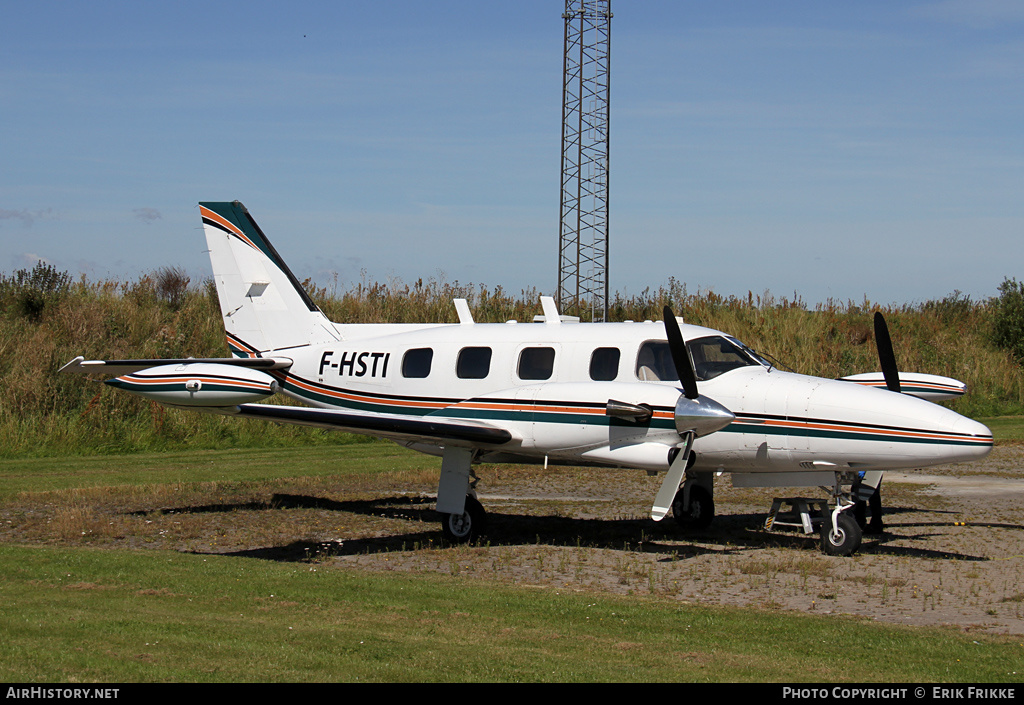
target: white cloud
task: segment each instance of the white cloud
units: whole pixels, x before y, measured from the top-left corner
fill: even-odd
[[[133,209],[133,212],[136,218],[147,223],[147,224],[162,218],[162,215],[158,209],[147,207]]]
[[[30,228],[36,219],[46,217],[51,213],[51,209],[32,211],[25,209],[12,210],[8,209],[0,209],[0,221],[9,220],[16,220],[21,221],[22,225]]]
[[[55,263],[50,260],[35,253],[23,252],[12,257],[13,269],[31,269],[40,263],[55,266]]]

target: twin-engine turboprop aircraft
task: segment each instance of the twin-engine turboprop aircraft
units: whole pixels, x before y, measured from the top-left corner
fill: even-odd
[[[822,522],[822,547],[829,553],[851,554],[860,544],[861,530],[847,511],[859,486],[876,487],[883,470],[968,461],[987,456],[994,442],[988,427],[914,395],[954,396],[964,392],[960,382],[928,375],[899,375],[891,351],[881,353],[883,373],[863,379],[831,380],[781,371],[735,338],[716,330],[680,323],[666,306],[663,322],[583,323],[559,315],[552,298],[541,297],[544,314],[531,323],[482,324],[474,322],[465,300],[456,300],[458,324],[339,324],[330,322],[309,297],[243,205],[236,201],[199,204],[232,358],[70,361],[62,370],[113,375],[108,384],[170,406],[369,434],[442,458],[437,504],[446,538],[467,542],[482,533],[487,516],[477,497],[474,463],[547,463],[632,468],[666,474],[650,513],[658,522],[670,512],[680,524],[705,527],[713,515],[713,477],[727,471],[739,486],[831,488],[836,508]],[[280,393],[306,404],[300,407],[256,403]],[[878,319],[878,341],[888,341],[883,319]]]

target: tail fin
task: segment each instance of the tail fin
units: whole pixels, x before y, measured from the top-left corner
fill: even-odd
[[[330,322],[313,302],[242,204],[235,202],[203,202],[199,203],[229,346],[235,356],[250,356],[254,353],[335,341],[341,337]]]

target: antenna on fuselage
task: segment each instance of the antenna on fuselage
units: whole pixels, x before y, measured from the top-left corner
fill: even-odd
[[[544,322],[548,324],[560,324],[561,322],[557,306],[553,297],[541,296],[540,300],[544,314]]]
[[[459,319],[460,324],[465,325],[471,325],[475,323],[470,309],[467,300],[463,298],[454,298],[454,303]]]
[[[550,324],[575,323],[579,322],[579,317],[563,315],[559,314],[558,307],[553,297],[545,296],[540,297],[543,314],[534,316],[534,322]]]

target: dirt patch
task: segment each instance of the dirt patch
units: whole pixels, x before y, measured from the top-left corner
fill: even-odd
[[[404,475],[349,482],[306,478],[245,485],[193,484],[26,494],[0,507],[1,541],[168,549],[283,561],[304,561],[327,567],[381,571],[431,571],[548,589],[660,595],[688,603],[734,605],[822,614],[846,614],[886,622],[953,626],[961,629],[1024,635],[1024,588],[1019,581],[1024,568],[1024,445],[998,446],[987,460],[971,465],[887,474],[882,486],[886,532],[865,538],[860,552],[846,559],[821,554],[816,537],[792,531],[766,532],[763,527],[773,490],[736,489],[725,476],[715,481],[716,520],[709,529],[688,536],[669,519],[657,524],[647,516],[661,479],[637,471],[491,466],[479,468],[481,500],[488,511],[490,532],[486,541],[474,546],[446,546],[442,540],[430,482]],[[824,496],[804,488],[808,497]]]

